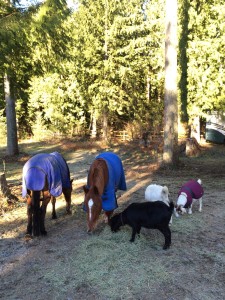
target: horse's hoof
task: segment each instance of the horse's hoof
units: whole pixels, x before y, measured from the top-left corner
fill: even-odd
[[[41,234],[44,236],[48,235],[47,234],[47,232],[48,231],[45,230],[41,231]]]
[[[66,211],[67,216],[68,215],[71,215],[73,213],[71,212],[73,211],[70,210]]]
[[[33,234],[27,233],[25,235],[25,239],[28,240],[33,238],[32,235]]]
[[[37,232],[33,232],[33,236],[36,237],[40,236],[40,232],[39,231]]]
[[[52,215],[52,219],[57,219],[57,215]]]

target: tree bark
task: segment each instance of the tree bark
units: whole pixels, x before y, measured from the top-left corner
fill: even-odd
[[[165,81],[164,112],[164,143],[163,162],[166,164],[170,164],[174,165],[178,164],[179,160],[178,141],[178,114],[177,91],[177,0],[166,0],[166,27],[165,50]]]
[[[195,116],[192,121],[191,128],[191,138],[195,138],[199,144],[200,142],[200,120],[199,116]]]
[[[108,140],[108,120],[106,108],[103,113],[103,125],[102,129],[103,135],[103,140],[106,141]]]
[[[16,115],[15,104],[15,100],[14,96],[12,92],[11,83],[8,74],[5,74],[4,81],[4,87],[5,97],[6,109],[7,129],[7,155],[11,156],[16,155],[19,153],[18,143],[17,132]]]
[[[96,112],[95,109],[92,115],[92,119],[91,134],[91,138],[94,139],[97,137],[97,123]]]
[[[197,140],[193,137],[192,138],[188,138],[186,141],[186,156],[190,156],[188,157],[194,156],[198,156],[200,154],[201,150],[201,149],[200,145],[199,145]]]
[[[0,191],[1,197],[0,202],[7,201],[8,204],[12,203],[14,201],[18,201],[18,199],[15,195],[14,196],[11,192],[9,187],[8,186],[6,178],[5,173],[1,173],[3,174],[0,174]]]

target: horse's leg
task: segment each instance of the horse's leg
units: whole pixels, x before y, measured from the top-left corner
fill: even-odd
[[[47,231],[45,229],[45,218],[47,206],[51,198],[52,197],[46,197],[48,198],[43,198],[42,204],[41,207],[41,215],[40,230],[42,235],[46,235],[47,233]]]
[[[72,186],[72,181],[74,180],[70,180],[71,186],[70,188],[63,188],[63,191],[62,189],[66,202],[66,210],[67,214],[71,214],[72,213],[71,210],[71,202]]]
[[[40,234],[40,215],[41,217],[40,208],[40,191],[33,191],[32,194],[32,198],[33,216],[33,235],[35,236],[39,236]]]
[[[51,196],[52,210],[52,219],[57,219],[56,210],[55,209],[56,197]]]
[[[27,213],[28,219],[27,230],[26,234],[32,235],[32,208],[33,210],[32,205],[31,198],[28,194],[27,197]]]

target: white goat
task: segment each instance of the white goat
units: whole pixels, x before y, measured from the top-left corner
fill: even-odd
[[[199,200],[199,212],[203,211],[202,210],[202,197],[204,193],[204,191],[202,187],[202,183],[201,179],[196,180],[191,180],[184,184],[181,188],[178,194],[178,198],[174,210],[175,215],[178,217],[180,215],[177,213],[184,213],[188,212],[188,214],[192,214],[192,207],[193,203],[197,200]]]
[[[168,207],[169,205],[169,193],[168,188],[167,186],[163,186],[155,184],[152,184],[148,186],[145,191],[145,200],[153,202],[156,201],[163,201]]]
[[[165,203],[168,207],[170,207],[169,192],[168,188],[167,186],[163,186],[155,184],[152,184],[148,186],[145,191],[145,200],[149,201],[150,202],[161,201]],[[170,224],[172,224],[172,218],[171,216]]]

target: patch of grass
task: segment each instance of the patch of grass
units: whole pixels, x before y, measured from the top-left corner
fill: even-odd
[[[182,235],[186,235],[190,234],[199,230],[200,232],[205,225],[205,222],[204,215],[200,213],[196,212],[195,212],[191,215],[189,215],[185,214],[176,218],[177,217],[173,216],[173,224],[171,230],[175,232],[181,233]]]
[[[221,265],[223,272],[225,268],[225,250],[218,252],[214,250],[200,249],[198,248],[194,251],[196,251],[196,253],[206,259],[209,259],[214,262],[215,265]],[[214,269],[218,269],[220,268],[216,268]]]
[[[101,296],[107,299],[126,299],[139,293],[144,290],[152,288],[155,282],[158,284],[167,280],[169,275],[164,267],[161,263],[160,255],[153,258],[148,256],[149,249],[152,245],[143,234],[133,243],[128,242],[131,234],[129,228],[124,227],[119,233],[112,233],[107,226],[99,236],[93,235],[87,240],[83,241],[81,245],[73,251],[67,261],[57,263],[45,276],[46,280],[51,280],[55,288],[63,290],[70,288],[75,289],[81,286],[88,286],[93,288],[99,292]]]

